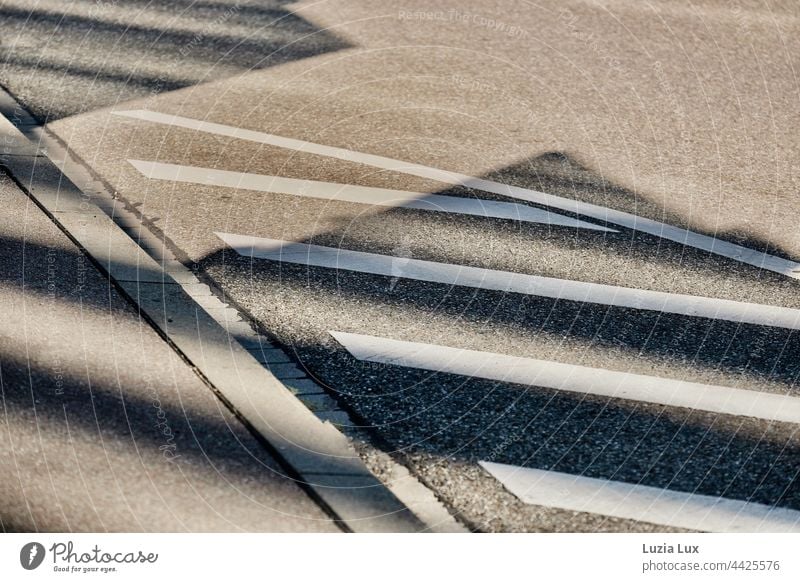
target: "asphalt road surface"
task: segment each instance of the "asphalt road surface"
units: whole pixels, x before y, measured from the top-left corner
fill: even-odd
[[[797,377],[800,370],[800,275],[798,127],[800,10],[794,1],[696,0],[430,3],[169,1],[81,2],[3,0],[0,7],[4,28],[0,81],[178,250],[181,257],[278,340],[413,469],[465,524],[485,531],[662,531],[721,528],[748,517],[744,531],[797,526],[800,506]],[[685,397],[671,400],[643,388],[656,378]],[[453,352],[432,346],[472,350],[459,369]],[[372,337],[360,352],[342,334]],[[704,405],[690,399],[709,386],[717,389]],[[508,464],[514,480],[497,479]],[[649,509],[636,514],[637,494]],[[282,247],[280,240],[317,246]],[[625,381],[632,390],[608,394]]]

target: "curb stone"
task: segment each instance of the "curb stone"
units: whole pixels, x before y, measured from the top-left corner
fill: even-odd
[[[0,161],[41,208],[94,260],[183,357],[190,362],[224,402],[278,455],[291,472],[346,530],[358,532],[467,532],[466,528],[454,519],[433,493],[390,456],[367,443],[359,442],[391,469],[391,476],[382,482],[371,473],[348,438],[336,425],[360,440],[369,436],[355,428],[350,416],[277,345],[250,327],[247,315],[226,304],[170,251],[167,240],[151,232],[146,223],[120,200],[114,198],[103,185],[7,93],[0,88],[0,132],[4,146]]]

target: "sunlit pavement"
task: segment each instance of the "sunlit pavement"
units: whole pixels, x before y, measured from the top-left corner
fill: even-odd
[[[183,260],[274,337],[364,425],[470,527],[481,530],[571,531],[768,530],[793,527],[798,509],[796,417],[776,414],[796,406],[798,294],[796,74],[798,11],[791,1],[760,8],[734,2],[571,2],[537,6],[512,1],[479,4],[407,2],[379,8],[368,2],[278,3],[129,2],[120,4],[3,2],[8,28],[1,82],[119,196],[173,244]],[[514,218],[465,211],[458,198],[518,204]],[[460,367],[449,349],[478,351],[488,365]],[[694,503],[710,517],[686,521],[677,509]],[[360,352],[340,340],[343,334],[373,337]],[[652,384],[687,394],[681,401],[642,388]],[[626,503],[626,485],[653,504]],[[401,356],[390,349],[392,340],[413,346]],[[281,252],[282,241],[313,246]],[[758,409],[754,395],[777,397]],[[627,373],[634,389],[616,392]],[[706,404],[690,397],[708,388]],[[581,374],[608,380],[579,382]]]

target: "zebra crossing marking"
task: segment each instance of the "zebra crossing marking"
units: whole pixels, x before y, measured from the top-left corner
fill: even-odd
[[[395,257],[220,232],[216,234],[243,256],[360,272],[591,303],[800,330],[800,310],[742,302],[619,287],[409,259],[405,259],[399,276]],[[800,532],[800,511],[748,502],[488,462],[479,463],[524,502],[684,528],[726,532],[747,531]],[[148,111],[122,111],[119,115],[321,155],[492,193],[572,213],[645,233],[800,280],[800,263],[636,215],[528,189],[402,161],[224,125]],[[598,374],[617,387],[590,392],[628,399],[639,389],[651,402],[797,423],[797,399],[718,386],[703,385],[523,358],[528,363],[509,366],[508,356],[492,354],[481,369],[495,371],[505,363],[503,382],[512,374],[534,373],[555,385],[559,378],[580,385],[578,391],[592,390]],[[355,186],[305,181],[305,185],[283,182],[285,189],[340,188],[353,198],[376,194]],[[452,358],[448,365],[481,374],[480,361],[469,361],[465,358]],[[384,357],[381,353],[364,354],[365,359]],[[386,363],[402,364],[406,360],[394,358]],[[665,387],[674,389],[667,398],[662,392]],[[416,205],[420,198],[404,201]],[[690,391],[696,388],[702,391],[694,396]],[[384,190],[383,196],[399,191]],[[288,180],[267,175],[270,180]],[[594,224],[595,230],[609,230]],[[368,346],[375,353],[374,342]]]
[[[629,400],[781,422],[800,423],[800,398],[778,394],[657,377],[536,359],[486,352],[330,330],[331,335],[354,357],[359,360],[524,385],[542,387],[561,391]]]
[[[143,175],[151,179],[215,186],[262,192],[270,192],[324,200],[349,202],[378,206],[410,209],[504,219],[566,227],[573,227],[604,232],[619,232],[608,228],[537,208],[513,203],[423,193],[281,177],[130,159],[130,163]]]
[[[523,187],[510,185],[386,157],[279,136],[273,134],[174,115],[145,110],[113,111],[114,115],[239,139],[342,160],[438,181],[455,186],[464,186],[577,214],[645,233],[793,278],[800,279],[800,263],[782,258],[716,238],[622,211],[541,192]]]
[[[511,465],[481,461],[480,465],[514,495],[527,504],[595,514],[650,523],[665,526],[720,533],[800,533],[800,511],[750,502],[665,489]]]
[[[402,268],[398,270],[397,257],[252,236],[217,232],[216,235],[239,254],[247,257],[393,277],[475,288],[523,294],[572,301],[643,310],[790,329],[800,329],[800,310],[788,308],[697,296],[677,294],[569,280],[406,258],[402,258]]]

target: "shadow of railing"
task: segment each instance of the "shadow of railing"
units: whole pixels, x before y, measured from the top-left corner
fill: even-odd
[[[95,265],[60,236],[54,246],[6,237],[0,240],[0,294],[29,315],[3,318],[25,326],[0,335],[0,395],[3,419],[0,437],[9,446],[4,453],[25,458],[12,467],[16,478],[24,481],[20,491],[12,480],[0,497],[0,528],[4,531],[62,531],[73,519],[96,530],[105,523],[104,516],[62,516],[91,502],[91,493],[108,480],[115,485],[120,513],[126,512],[125,504],[163,501],[155,483],[186,481],[189,488],[194,478],[217,483],[217,487],[230,488],[230,496],[245,497],[255,492],[258,499],[247,499],[254,505],[280,493],[300,496],[305,504],[312,505],[300,490],[286,490],[287,480],[306,485],[294,468],[281,463],[281,456],[254,433],[248,431],[188,367],[182,377],[191,376],[195,385],[177,382],[174,369],[149,369],[148,357],[155,353],[142,335],[142,313],[125,302],[115,285],[96,270]],[[53,480],[76,497],[65,510],[60,494],[27,502],[27,511],[19,505],[28,488],[44,491]],[[353,469],[349,458],[324,456],[325,466],[335,474],[346,474]],[[281,500],[279,511],[296,521],[321,519],[324,514],[305,515]],[[351,507],[363,506],[363,519],[383,517],[374,512],[373,495],[351,501]],[[230,341],[210,342],[212,335],[204,336],[204,353],[231,353]],[[141,473],[153,490],[146,494],[118,481],[115,470],[136,478],[131,480],[142,487]],[[84,336],[100,330],[105,341],[100,354],[86,349]],[[37,427],[38,445],[23,447],[18,440],[25,427]],[[164,275],[143,265],[137,265],[141,281],[158,281]],[[111,272],[131,272],[129,263],[102,263]],[[244,527],[217,515],[215,527],[222,523],[233,531]],[[198,306],[197,328],[206,328],[209,319]],[[117,514],[108,518],[112,530],[127,522]],[[131,372],[130,361],[143,360],[142,374]],[[78,474],[88,492],[74,491]],[[58,345],[70,333],[77,334],[74,343]],[[59,458],[75,454],[77,467]],[[39,468],[55,457],[61,460],[43,471]],[[146,521],[153,514],[144,511],[133,519]],[[157,340],[153,343],[173,356],[171,348]],[[166,279],[163,295],[176,292]],[[270,507],[254,506],[254,510],[269,515]],[[38,450],[50,441],[59,446]],[[82,458],[95,452],[101,459]],[[210,506],[211,513],[226,511]],[[147,531],[152,525],[136,523]]]
[[[286,7],[287,1],[273,0],[258,6],[229,2],[174,2],[155,0],[146,2],[107,3],[75,2],[60,9],[32,7],[22,2],[7,2],[0,6],[0,20],[17,31],[18,36],[6,45],[0,65],[0,82],[17,95],[42,123],[130,100],[220,79],[245,72],[346,48],[347,44],[329,31],[317,28]]]
[[[672,411],[644,404],[596,398],[390,366],[377,367],[352,360],[333,340],[300,341],[271,329],[314,376],[333,387],[347,386],[339,395],[396,450],[419,451],[443,461],[493,461],[751,501],[800,509],[800,488],[796,474],[800,456],[793,427],[781,424],[766,429],[755,420],[691,411]],[[223,248],[196,261],[208,279],[222,289],[254,289],[256,298],[230,293],[239,305],[259,319],[258,303],[278,284],[302,293],[306,288],[335,298],[339,310],[350,315],[356,332],[370,309],[404,312],[420,321],[435,315],[454,324],[486,325],[499,333],[524,332],[556,340],[569,337],[585,348],[620,349],[630,356],[645,354],[700,368],[735,373],[755,381],[766,379],[794,392],[800,368],[800,341],[792,331],[647,312],[405,280],[390,293],[384,277],[254,260]],[[480,228],[530,238],[543,237],[568,251],[582,244],[604,245],[612,252],[631,252],[642,258],[681,267],[688,255],[696,260],[695,268],[719,276],[728,275],[726,260],[621,228],[620,235],[559,229],[476,218],[447,217],[465,228]],[[148,403],[123,397],[124,404],[115,401],[116,386],[101,387],[100,402],[111,410],[101,418],[112,430],[130,434],[129,415],[143,426],[149,419]],[[208,452],[197,442],[230,429],[217,420],[200,418],[186,421],[183,444],[199,458],[227,459],[227,449]],[[21,382],[6,399],[9,413],[31,406],[29,390],[51,387],[54,379],[43,372],[34,386]],[[732,275],[767,289],[775,283],[791,291],[796,284],[749,266]],[[334,229],[305,240],[318,245],[332,239],[349,248],[368,243]],[[45,396],[35,407],[55,423],[62,401]],[[415,242],[421,258],[447,260],[426,239]],[[72,391],[79,409],[96,397],[77,384]],[[96,429],[97,416],[76,419],[77,425],[88,431]],[[389,210],[384,214],[408,220],[419,215],[409,210]],[[145,429],[137,442],[152,447],[159,444]],[[10,254],[14,255],[23,241],[9,241]],[[750,346],[763,346],[760,356],[754,360]],[[252,462],[249,450],[243,450],[242,465]],[[25,369],[24,362],[10,360],[13,369]],[[30,252],[41,254],[46,249],[34,247]],[[320,331],[309,324],[309,336]],[[389,247],[370,250],[388,253]],[[650,250],[640,250],[639,245],[651,245]],[[676,247],[682,259],[673,259]],[[170,412],[185,416],[184,409]]]

